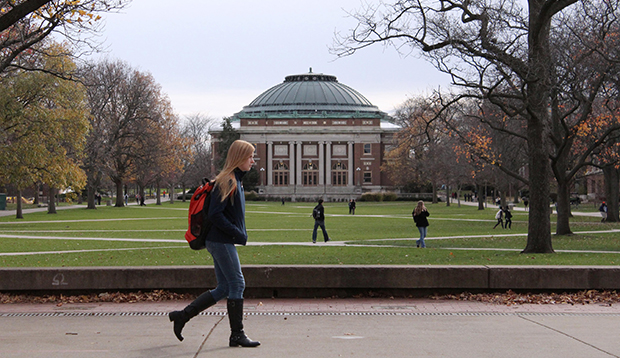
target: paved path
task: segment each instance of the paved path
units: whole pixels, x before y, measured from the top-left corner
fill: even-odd
[[[81,205],[77,205],[57,206],[56,208],[57,210],[78,209],[86,209],[86,204]],[[40,207],[36,208],[23,209],[21,213],[25,214],[37,212],[45,212],[49,209],[46,207]],[[0,210],[0,217],[9,216],[16,216],[16,210]],[[147,199],[144,204],[156,204],[156,199]],[[135,201],[130,201],[127,206],[132,206],[139,205]],[[162,198],[162,203],[164,200]],[[101,204],[97,206],[102,206]]]
[[[584,305],[525,305],[507,306],[484,303],[422,299],[250,299],[246,300],[245,330],[251,338],[262,341],[259,348],[228,348],[227,343],[229,329],[224,302],[220,303],[189,322],[184,330],[185,341],[179,343],[173,335],[167,312],[184,307],[188,302],[141,303],[131,304],[67,304],[60,306],[48,304],[0,304],[0,356],[5,358],[20,357],[44,358],[63,357],[267,357],[438,357],[481,358],[538,357],[587,358],[620,357],[620,306]]]

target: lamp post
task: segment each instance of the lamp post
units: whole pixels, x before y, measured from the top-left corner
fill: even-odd
[[[359,187],[361,185],[360,182],[360,174],[361,168],[359,167],[356,168],[357,176],[357,186]]]
[[[261,177],[261,186],[264,186],[264,177],[263,179],[265,169],[263,168],[265,167],[261,167],[260,169]]]

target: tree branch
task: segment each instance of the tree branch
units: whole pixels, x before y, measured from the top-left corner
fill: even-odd
[[[0,32],[2,32],[19,21],[20,20],[43,6],[53,0],[29,0],[15,6],[7,13],[0,17]]]

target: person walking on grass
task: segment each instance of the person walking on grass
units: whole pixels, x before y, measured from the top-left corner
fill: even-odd
[[[495,217],[497,220],[497,222],[493,228],[494,229],[499,225],[501,225],[502,228],[504,228],[503,217],[503,210],[500,206],[498,211],[495,216]]]
[[[326,242],[330,241],[330,240],[326,231],[325,225],[324,208],[322,204],[324,199],[319,199],[317,205],[313,208],[312,216],[315,220],[315,222],[312,237],[312,242],[316,244],[317,234],[317,230],[320,226],[323,234],[324,240]]]
[[[421,248],[426,248],[425,242],[425,238],[427,234],[427,229],[429,225],[428,219],[427,219],[430,215],[426,207],[425,206],[423,201],[419,201],[416,206],[412,213],[413,219],[419,231],[420,235],[420,239],[416,241],[416,247]]]
[[[605,222],[607,219],[608,213],[607,215],[608,209],[608,208],[605,202],[603,201],[598,210],[601,214],[602,219],[601,222]]]
[[[213,225],[206,237],[206,248],[212,256],[217,283],[217,287],[202,294],[182,310],[170,312],[169,317],[170,321],[174,322],[173,332],[179,340],[183,341],[182,329],[188,321],[223,298],[227,298],[227,309],[231,331],[229,346],[234,347],[258,347],[260,343],[247,337],[243,329],[243,311],[245,282],[238,255],[235,245],[246,245],[248,239],[245,224],[245,198],[241,180],[244,175],[249,171],[254,163],[254,146],[248,142],[237,139],[228,150],[224,167],[216,177],[213,190],[210,197],[208,216]]]
[[[504,228],[507,229],[511,229],[511,225],[512,221],[511,222],[512,214],[508,206],[505,207],[504,214],[505,219]]]

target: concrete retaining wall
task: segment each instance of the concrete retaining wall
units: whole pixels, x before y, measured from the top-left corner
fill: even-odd
[[[620,290],[620,267],[582,266],[346,266],[342,265],[326,266],[267,266],[251,265],[243,266],[247,297],[298,297],[336,295],[345,296],[367,291],[378,291],[408,293],[424,292],[501,291],[509,290],[576,290],[597,289]],[[195,266],[167,266],[163,267],[109,267],[45,268],[0,268],[0,292],[27,291],[61,292],[135,290],[150,290],[159,289],[193,291],[203,291],[216,285],[213,267]]]

